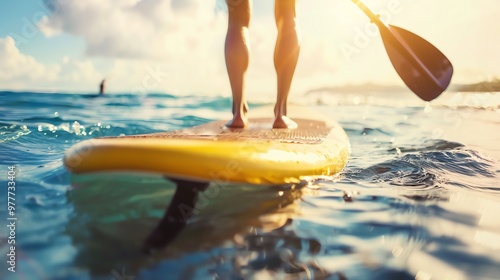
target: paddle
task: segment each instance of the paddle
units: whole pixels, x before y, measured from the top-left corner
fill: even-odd
[[[396,71],[405,83],[417,96],[426,101],[431,101],[440,95],[449,85],[453,72],[453,66],[446,56],[430,43],[424,39],[413,33],[404,29],[391,25],[387,25],[382,22],[379,17],[367,8],[363,3],[358,0],[352,0],[371,20],[378,28],[388,55]]]

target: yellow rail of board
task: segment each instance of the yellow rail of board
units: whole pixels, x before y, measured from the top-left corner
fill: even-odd
[[[337,124],[323,141],[318,144],[285,143],[277,141],[264,141],[260,139],[253,139],[238,141],[220,141],[197,139],[124,138],[108,138],[87,140],[76,145],[68,150],[64,158],[64,164],[71,172],[76,173],[112,172],[116,171],[127,172],[144,172],[160,174],[176,178],[198,181],[237,182],[255,184],[278,184],[295,183],[315,177],[332,175],[341,171],[347,163],[350,153],[350,146],[348,138],[343,129]]]

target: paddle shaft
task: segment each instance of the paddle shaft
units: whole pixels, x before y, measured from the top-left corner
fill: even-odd
[[[378,26],[380,25],[384,25],[380,20],[379,15],[377,15],[370,10],[366,5],[358,0],[352,0],[352,2],[360,8],[370,19],[370,20]]]

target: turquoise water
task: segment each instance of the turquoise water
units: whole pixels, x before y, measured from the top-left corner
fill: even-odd
[[[323,115],[339,121],[349,135],[352,146],[352,157],[346,169],[338,176],[316,181],[304,188],[270,187],[212,184],[200,199],[195,216],[181,234],[168,248],[149,255],[141,252],[140,245],[162,215],[174,192],[174,185],[159,176],[132,174],[105,174],[86,176],[71,176],[61,164],[64,151],[80,141],[96,137],[138,134],[179,129],[229,117],[230,99],[226,97],[176,96],[164,94],[135,95],[119,94],[95,98],[77,94],[47,94],[23,92],[0,92],[0,198],[3,202],[0,209],[0,254],[2,261],[0,279],[345,279],[500,279],[500,147],[500,94],[467,94],[447,93],[430,106],[415,99],[408,93],[387,95],[347,94],[317,94],[294,98],[297,103],[308,104]],[[8,170],[15,165],[16,273],[8,271],[9,238],[12,234],[7,228],[7,204]],[[262,100],[251,102],[251,108],[272,103]]]

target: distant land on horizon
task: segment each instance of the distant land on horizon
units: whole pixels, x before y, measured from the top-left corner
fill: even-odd
[[[407,92],[411,92],[410,89],[404,86],[394,85],[388,85],[373,83],[364,83],[362,84],[348,84],[336,86],[325,86],[312,89],[307,91],[305,95],[324,92],[329,93],[388,93]],[[484,81],[476,83],[466,84],[451,84],[447,89],[447,91],[456,92],[473,93],[472,92],[484,93],[491,92],[500,92],[500,78],[496,78],[490,81]],[[68,91],[67,92],[54,90],[17,90],[2,88],[0,88],[0,92],[5,93],[30,92],[39,93],[65,93],[88,94],[97,94],[97,92],[75,91],[72,92]],[[161,93],[168,93],[166,92],[152,92],[152,94]],[[118,92],[112,92],[113,94]]]
[[[450,88],[452,89],[461,92],[500,92],[500,78],[497,78],[491,81],[485,81],[477,83],[471,84],[460,84],[454,85]]]
[[[327,86],[313,89],[306,92],[306,95],[321,92],[326,92],[333,93],[337,92],[342,93],[377,93],[398,92],[411,91],[406,87],[394,85],[386,85],[371,83],[365,83],[363,84],[350,84],[338,86]],[[500,92],[500,80],[498,78],[492,81],[485,81],[477,83],[469,84],[452,84],[448,87],[447,91],[466,92]]]

